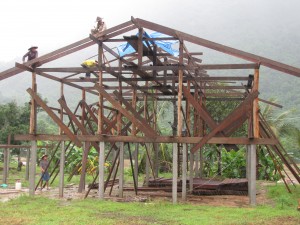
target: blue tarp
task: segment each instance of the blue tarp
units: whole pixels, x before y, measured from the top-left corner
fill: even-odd
[[[150,43],[153,42],[159,47],[168,53],[174,56],[178,56],[179,55],[179,51],[172,48],[172,45],[178,42],[177,40],[160,40],[156,41],[150,41]],[[136,52],[134,48],[128,43],[125,43],[117,47],[120,58],[128,54],[130,54]],[[156,32],[149,34],[145,32],[143,35],[144,37],[149,38],[170,38],[170,36],[157,32]],[[146,47],[146,44],[143,40],[143,43]]]

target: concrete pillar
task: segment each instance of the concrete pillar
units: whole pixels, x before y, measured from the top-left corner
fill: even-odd
[[[26,160],[26,165],[25,180],[27,180],[28,182],[29,178],[29,171],[30,157],[30,149],[31,148],[27,149]]]
[[[31,141],[31,155],[30,159],[29,176],[29,194],[30,196],[34,196],[35,192],[35,179],[36,171],[37,153],[37,142],[35,141]]]
[[[145,171],[146,175],[145,182],[145,186],[147,187],[149,186],[150,170],[150,163],[149,159],[148,154],[150,155],[150,143],[146,143],[146,164]]]
[[[177,143],[173,143],[173,154],[172,171],[173,175],[172,186],[172,200],[173,204],[176,204],[177,202],[177,186],[178,164],[178,150]]]
[[[98,191],[99,195],[99,199],[102,200],[104,199],[104,185],[105,167],[105,144],[104,142],[100,142],[99,145],[99,150],[100,148],[99,155],[99,177],[98,175],[99,181],[99,189]]]
[[[249,166],[248,175],[248,191],[249,201],[250,205],[255,206],[256,204],[256,145],[252,144],[247,146],[248,148],[248,157],[249,161],[248,162]]]
[[[59,197],[62,198],[63,198],[64,190],[64,174],[65,158],[65,143],[63,140],[61,143],[61,148],[60,161],[59,178]]]
[[[121,197],[122,199],[123,195],[124,179],[124,142],[120,142],[120,147],[119,162],[120,160],[119,169],[119,197]]]
[[[138,165],[139,167],[138,162],[138,157],[139,143],[136,143],[135,146],[134,157],[133,155],[134,159],[134,172],[135,180],[138,187]]]
[[[182,155],[183,153],[182,157],[183,155],[182,162],[182,200],[185,201],[186,201],[187,197],[187,189],[186,185],[187,181],[187,144],[183,144],[183,148]]]
[[[189,180],[189,187],[190,193],[193,189],[193,185],[194,171],[194,155],[191,151],[190,153],[190,165]]]

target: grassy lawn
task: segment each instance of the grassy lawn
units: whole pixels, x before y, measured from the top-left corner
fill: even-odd
[[[282,185],[278,185],[267,188],[269,195],[275,202],[274,206],[266,205],[260,205],[254,208],[250,207],[239,208],[235,207],[222,207],[187,204],[181,204],[173,205],[169,203],[160,201],[156,201],[145,203],[123,203],[108,201],[100,201],[96,199],[76,200],[69,201],[63,200],[57,200],[40,197],[33,197],[23,196],[5,203],[0,203],[0,224],[300,224],[300,212],[296,210],[297,205],[297,201],[300,197],[299,187],[294,190],[293,194],[288,194]]]
[[[260,205],[256,207],[236,207],[216,206],[198,205],[190,203],[173,205],[168,202],[155,200],[155,201],[144,203],[122,203],[110,201],[100,201],[96,199],[76,200],[65,200],[51,199],[37,196],[33,198],[24,195],[15,199],[4,203],[0,203],[0,224],[116,224],[120,225],[125,224],[270,224],[274,225],[279,224],[300,224],[300,211],[296,210],[300,196],[300,185],[296,188],[291,187],[294,193],[289,194],[283,185],[268,186],[268,197],[273,200],[274,204],[270,205]],[[14,185],[15,179],[20,178],[24,178],[25,174],[24,166],[21,173],[15,170],[15,165],[11,165],[10,176],[11,186]],[[75,176],[71,183],[79,183],[79,176]],[[22,179],[22,187],[27,186],[27,182]],[[58,180],[57,178],[52,187],[57,186]],[[88,176],[88,183],[93,177]],[[126,180],[130,181],[132,179],[128,176]]]

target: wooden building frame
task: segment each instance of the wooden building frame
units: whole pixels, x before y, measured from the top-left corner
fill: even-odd
[[[36,159],[36,140],[59,141],[57,149],[61,149],[60,178],[60,196],[63,196],[63,171],[65,158],[74,146],[83,147],[82,170],[85,171],[88,152],[92,146],[99,151],[99,198],[103,199],[107,184],[104,180],[104,164],[107,157],[104,150],[105,146],[109,144],[114,151],[115,157],[114,164],[117,164],[115,171],[119,169],[119,196],[123,197],[124,147],[125,143],[145,144],[148,156],[146,162],[146,184],[149,179],[150,167],[157,167],[157,162],[151,159],[149,152],[151,147],[157,152],[157,143],[173,143],[173,183],[172,196],[173,202],[177,203],[177,191],[178,169],[181,168],[182,180],[182,199],[186,201],[187,185],[187,162],[193,167],[195,154],[206,144],[217,144],[222,145],[227,149],[235,149],[237,145],[247,145],[247,173],[250,204],[256,205],[256,145],[266,145],[271,153],[279,156],[300,183],[299,169],[285,151],[260,113],[258,103],[260,101],[270,104],[275,104],[259,98],[259,87],[260,65],[295,76],[300,77],[300,69],[266,58],[229,47],[141,19],[132,17],[131,20],[108,29],[94,36],[93,35],[30,61],[23,64],[16,63],[15,67],[0,73],[0,80],[6,79],[24,71],[32,72],[32,87],[26,90],[31,97],[30,132],[26,135],[15,135],[13,139],[23,141],[31,141],[31,164],[35,165]],[[43,66],[50,62],[84,49],[93,45],[98,45],[98,65],[92,68],[74,67],[48,68]],[[174,114],[176,125],[173,135],[167,136],[160,135],[156,123],[156,107],[148,108],[149,102],[155,106],[160,100],[175,102],[177,109]],[[40,76],[61,83],[61,97],[58,101],[60,105],[59,109],[50,107],[38,96],[36,76]],[[248,61],[247,63],[231,64],[203,64],[201,58],[203,52],[190,52],[187,44],[192,44],[210,49]],[[204,105],[207,100],[226,101],[240,101],[240,105],[222,121],[215,121]],[[60,128],[59,134],[45,135],[36,133],[36,111],[37,105],[43,109]],[[83,91],[75,112],[70,109],[64,97],[64,86],[69,86]],[[154,41],[178,40],[179,55],[175,56],[158,47]],[[253,71],[251,76],[209,76],[211,70],[226,70]],[[113,44],[118,45],[123,42],[127,42],[134,48],[135,52],[121,57],[115,49],[109,46]],[[244,123],[248,123],[248,137],[232,137],[233,133]],[[30,194],[34,196],[35,186],[35,168],[33,165],[30,172]],[[145,31],[154,31],[162,33],[168,36],[163,38],[149,38],[144,35]],[[88,105],[86,97],[87,93],[97,96],[97,102]],[[79,79],[80,74],[88,72],[94,74],[93,78]],[[182,166],[178,166],[179,144],[183,157]],[[83,172],[78,192],[84,191],[84,176]],[[190,185],[192,186],[193,172],[189,172]],[[137,177],[135,173],[135,189],[137,193]],[[133,158],[137,159],[138,150],[133,153]],[[68,74],[62,78],[56,74]],[[244,85],[236,85],[237,82],[244,82]],[[138,101],[144,106],[138,108]],[[131,32],[131,36],[121,36]],[[38,62],[39,67],[31,67]],[[68,119],[68,124],[64,120],[65,115]],[[218,93],[210,92],[218,89]],[[81,108],[81,115],[77,112]]]

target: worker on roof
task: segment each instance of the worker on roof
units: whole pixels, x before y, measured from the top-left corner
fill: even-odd
[[[34,59],[38,57],[38,50],[37,52],[38,47],[37,46],[33,46],[29,48],[27,53],[23,56],[22,61],[23,59],[23,63],[25,62],[25,58],[27,57],[27,61],[33,60]]]
[[[94,29],[91,30],[91,33],[94,35],[100,33],[105,30],[106,30],[106,25],[102,18],[98,16],[96,19],[96,27],[95,25]]]
[[[94,67],[96,67],[98,65],[98,61],[96,60],[85,60],[81,65],[82,67],[88,69]],[[90,78],[90,76],[91,72],[86,72],[86,76],[84,77],[89,78]],[[83,77],[79,77],[82,79],[83,79]]]

